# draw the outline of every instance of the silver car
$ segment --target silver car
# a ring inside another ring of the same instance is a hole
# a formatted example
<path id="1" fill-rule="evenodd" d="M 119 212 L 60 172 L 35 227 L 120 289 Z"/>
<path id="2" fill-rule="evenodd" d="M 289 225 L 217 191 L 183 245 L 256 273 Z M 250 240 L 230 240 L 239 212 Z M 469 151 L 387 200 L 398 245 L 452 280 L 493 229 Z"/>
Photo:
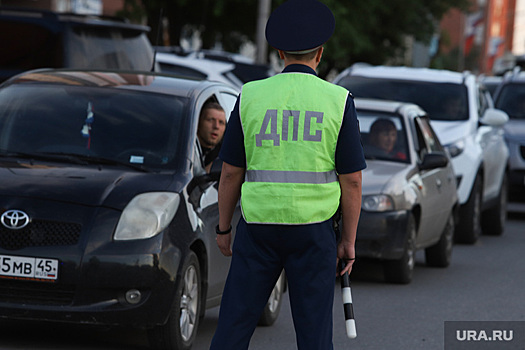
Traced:
<path id="1" fill-rule="evenodd" d="M 409 283 L 412 279 L 415 262 L 415 252 L 419 249 L 425 249 L 426 262 L 428 266 L 447 267 L 450 263 L 454 236 L 455 218 L 458 206 L 457 190 L 455 177 L 449 157 L 433 130 L 426 113 L 415 104 L 364 99 L 356 99 L 357 114 L 360 126 L 362 142 L 368 167 L 363 171 L 362 200 L 362 208 L 357 234 L 356 247 L 357 257 L 380 259 L 383 263 L 386 281 L 397 283 Z"/>

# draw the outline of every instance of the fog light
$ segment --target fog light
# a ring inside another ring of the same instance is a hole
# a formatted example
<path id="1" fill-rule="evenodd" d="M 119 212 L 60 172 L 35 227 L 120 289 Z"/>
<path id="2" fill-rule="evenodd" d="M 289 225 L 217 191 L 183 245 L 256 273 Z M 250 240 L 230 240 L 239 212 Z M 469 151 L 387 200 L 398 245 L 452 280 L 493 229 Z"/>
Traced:
<path id="1" fill-rule="evenodd" d="M 125 297 L 126 301 L 130 304 L 138 304 L 141 300 L 141 296 L 142 298 L 140 291 L 135 289 L 131 289 L 133 290 L 130 290 L 125 293 Z"/>

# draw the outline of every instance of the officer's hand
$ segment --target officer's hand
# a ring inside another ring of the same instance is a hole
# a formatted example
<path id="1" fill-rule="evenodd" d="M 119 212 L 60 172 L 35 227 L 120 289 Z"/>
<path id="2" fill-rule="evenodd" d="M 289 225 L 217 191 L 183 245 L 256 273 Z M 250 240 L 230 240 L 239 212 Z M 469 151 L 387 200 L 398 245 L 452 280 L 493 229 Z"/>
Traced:
<path id="1" fill-rule="evenodd" d="M 230 232 L 229 234 L 227 234 L 217 235 L 216 238 L 217 244 L 220 250 L 224 256 L 232 256 L 231 243 L 231 238 L 232 236 Z"/>
<path id="2" fill-rule="evenodd" d="M 355 261 L 355 248 L 353 242 L 347 242 L 343 239 L 338 245 L 337 252 L 337 262 L 339 267 L 339 259 L 343 259 L 346 265 L 344 269 L 338 273 L 342 276 L 345 272 L 351 273 L 353 264 Z"/>

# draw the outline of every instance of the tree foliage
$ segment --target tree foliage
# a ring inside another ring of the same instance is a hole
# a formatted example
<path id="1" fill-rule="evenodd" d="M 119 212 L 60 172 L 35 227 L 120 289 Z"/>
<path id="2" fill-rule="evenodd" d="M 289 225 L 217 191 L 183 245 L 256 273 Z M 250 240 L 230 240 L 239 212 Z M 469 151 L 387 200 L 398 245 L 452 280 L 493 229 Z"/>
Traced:
<path id="1" fill-rule="evenodd" d="M 333 36 L 326 45 L 322 64 L 319 68 L 321 77 L 333 69 L 340 70 L 356 62 L 366 62 L 372 64 L 382 64 L 402 54 L 405 46 L 404 41 L 408 35 L 423 43 L 428 42 L 435 32 L 440 19 L 450 8 L 455 7 L 468 10 L 469 0 L 373 0 L 361 1 L 339 0 L 320 0 L 331 8 L 336 18 L 336 29 Z M 200 32 L 204 49 L 213 47 L 218 40 L 226 50 L 236 52 L 245 41 L 255 42 L 258 1 L 234 0 L 143 0 L 142 5 L 148 24 L 152 27 L 151 40 L 155 43 L 160 8 L 169 22 L 170 45 L 179 45 L 181 37 L 189 34 L 193 29 Z M 137 9 L 138 0 L 126 0 L 125 14 L 131 16 L 130 9 Z M 285 0 L 272 0 L 272 10 L 281 4 Z"/>

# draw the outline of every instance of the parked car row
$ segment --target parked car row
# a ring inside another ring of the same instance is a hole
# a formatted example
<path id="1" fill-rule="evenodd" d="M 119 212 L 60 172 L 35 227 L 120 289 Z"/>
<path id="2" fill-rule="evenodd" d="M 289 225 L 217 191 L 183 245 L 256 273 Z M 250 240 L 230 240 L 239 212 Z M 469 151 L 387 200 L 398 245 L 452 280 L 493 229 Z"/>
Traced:
<path id="1" fill-rule="evenodd" d="M 473 74 L 421 68 L 374 66 L 359 64 L 346 69 L 335 78 L 333 82 L 348 89 L 355 97 L 365 153 L 369 167 L 363 174 L 363 203 L 357 238 L 356 249 L 358 256 L 375 258 L 383 261 L 386 280 L 408 284 L 413 264 L 414 249 L 426 248 L 427 264 L 435 266 L 448 266 L 453 242 L 474 244 L 481 234 L 502 235 L 505 224 L 508 193 L 507 176 L 509 168 L 509 151 L 503 135 L 503 128 L 508 119 L 507 113 L 495 108 L 490 94 Z M 414 117 L 397 120 L 389 117 L 395 127 L 392 135 L 398 135 L 394 147 L 402 150 L 407 158 L 377 156 L 368 145 L 371 127 L 370 113 L 385 114 L 385 100 L 390 102 L 390 113 L 405 114 L 408 109 Z M 422 108 L 418 113 L 415 107 L 408 108 L 406 104 L 414 104 Z M 372 99 L 363 104 L 362 98 Z M 452 170 L 445 160 L 450 160 Z"/>

